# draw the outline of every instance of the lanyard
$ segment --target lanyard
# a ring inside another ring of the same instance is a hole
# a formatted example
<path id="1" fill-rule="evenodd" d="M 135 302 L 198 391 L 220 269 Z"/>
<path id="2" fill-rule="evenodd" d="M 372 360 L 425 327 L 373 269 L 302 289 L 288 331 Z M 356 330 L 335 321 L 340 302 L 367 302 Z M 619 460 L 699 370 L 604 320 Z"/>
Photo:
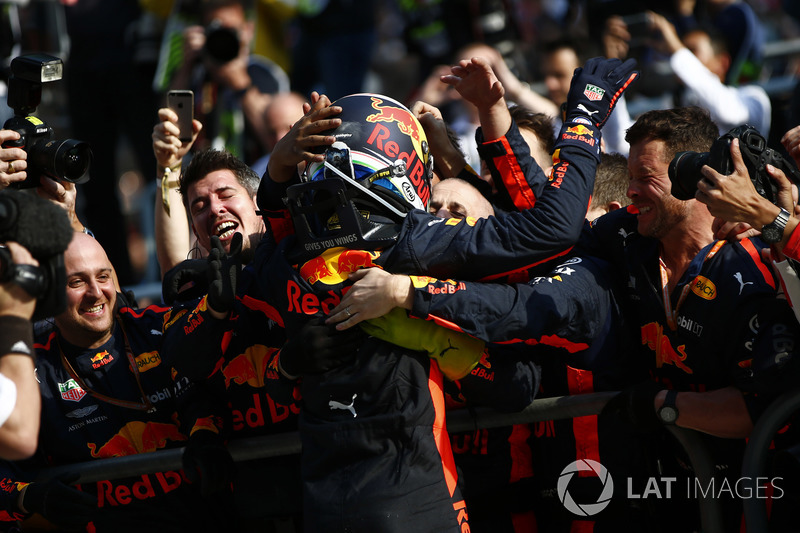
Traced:
<path id="1" fill-rule="evenodd" d="M 142 403 L 110 397 L 89 388 L 77 373 L 72 366 L 62 350 L 57 336 L 55 341 L 58 345 L 62 363 L 70 376 L 76 381 L 81 388 L 94 397 L 100 400 L 116 406 L 154 413 L 156 409 L 145 393 L 141 384 L 140 374 L 138 368 L 128 341 L 128 338 L 123 325 L 120 320 L 119 324 L 123 336 L 126 354 L 130 368 L 133 374 L 142 399 Z"/>
<path id="2" fill-rule="evenodd" d="M 668 282 L 669 282 L 666 267 L 660 255 L 659 257 L 659 263 L 662 286 L 662 297 L 665 314 L 669 328 L 673 331 L 677 331 L 677 317 L 678 311 L 688 294 L 691 288 L 694 284 L 694 280 L 683 287 L 676 306 L 674 310 L 672 308 Z M 724 244 L 725 241 L 720 240 L 710 249 L 703 260 L 704 262 L 712 258 Z"/>

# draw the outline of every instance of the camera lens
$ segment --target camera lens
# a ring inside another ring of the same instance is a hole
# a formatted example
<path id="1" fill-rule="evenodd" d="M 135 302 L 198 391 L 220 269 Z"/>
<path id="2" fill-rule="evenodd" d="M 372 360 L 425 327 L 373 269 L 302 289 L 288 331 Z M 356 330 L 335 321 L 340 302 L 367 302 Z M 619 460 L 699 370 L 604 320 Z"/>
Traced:
<path id="1" fill-rule="evenodd" d="M 240 47 L 240 43 L 238 33 L 235 29 L 222 26 L 218 23 L 212 23 L 208 28 L 206 34 L 205 52 L 213 59 L 220 63 L 226 63 L 232 60 L 238 56 Z"/>
<path id="2" fill-rule="evenodd" d="M 88 143 L 72 139 L 52 140 L 43 145 L 35 154 L 35 163 L 46 175 L 80 184 L 88 181 L 87 171 L 91 160 L 91 151 Z"/>
<path id="3" fill-rule="evenodd" d="M 680 200 L 689 200 L 694 198 L 697 190 L 697 182 L 702 178 L 701 169 L 708 162 L 709 156 L 708 152 L 701 153 L 690 151 L 685 151 L 677 153 L 670 163 L 668 169 L 668 174 L 672 184 L 671 194 L 676 198 Z"/>

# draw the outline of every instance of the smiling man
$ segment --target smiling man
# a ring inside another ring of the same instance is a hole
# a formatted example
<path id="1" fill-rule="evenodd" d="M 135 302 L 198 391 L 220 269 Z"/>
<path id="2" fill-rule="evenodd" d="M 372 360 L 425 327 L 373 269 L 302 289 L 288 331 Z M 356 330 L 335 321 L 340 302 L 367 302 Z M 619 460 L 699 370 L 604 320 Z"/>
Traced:
<path id="1" fill-rule="evenodd" d="M 191 217 L 192 229 L 200 246 L 205 250 L 210 250 L 210 240 L 212 236 L 217 235 L 228 252 L 231 239 L 236 232 L 243 234 L 242 259 L 244 263 L 252 259 L 253 251 L 266 229 L 260 216 L 256 215 L 255 199 L 259 184 L 259 177 L 243 162 L 228 152 L 209 149 L 195 155 L 183 173 L 180 183 L 180 191 Z"/>
<path id="2" fill-rule="evenodd" d="M 681 201 L 672 195 L 668 168 L 677 151 L 707 152 L 719 133 L 707 110 L 695 107 L 645 112 L 629 129 L 625 139 L 630 143 L 628 196 L 633 205 L 598 218 L 584 236 L 583 245 L 613 265 L 614 287 L 626 315 L 640 329 L 638 357 L 647 362 L 652 380 L 630 388 L 609 402 L 609 407 L 640 428 L 653 430 L 663 425 L 675 425 L 707 433 L 709 449 L 716 464 L 717 482 L 733 482 L 738 476 L 745 441 L 764 406 L 787 386 L 779 378 L 797 362 L 794 354 L 798 329 L 786 301 L 777 298 L 775 274 L 759 255 L 760 241 L 715 241 L 712 230 L 713 219 L 706 206 L 695 199 Z M 664 518 L 670 531 L 683 530 L 695 520 L 696 505 L 691 494 L 682 494 L 665 503 Z M 691 475 L 673 459 L 672 446 L 665 440 L 653 446 L 665 471 L 680 478 Z M 723 499 L 727 531 L 738 526 L 741 501 L 734 497 Z M 780 346 L 792 346 L 783 353 L 777 353 Z"/>

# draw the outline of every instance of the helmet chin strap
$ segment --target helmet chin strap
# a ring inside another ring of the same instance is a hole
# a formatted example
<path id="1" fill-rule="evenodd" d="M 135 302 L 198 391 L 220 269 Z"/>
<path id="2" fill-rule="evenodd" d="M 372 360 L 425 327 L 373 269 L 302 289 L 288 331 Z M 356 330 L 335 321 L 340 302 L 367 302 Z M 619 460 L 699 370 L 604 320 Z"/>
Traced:
<path id="1" fill-rule="evenodd" d="M 327 160 L 324 163 L 325 168 L 331 171 L 344 180 L 359 189 L 398 216 L 402 218 L 406 217 L 406 213 L 400 211 L 367 188 L 363 186 L 331 164 Z"/>

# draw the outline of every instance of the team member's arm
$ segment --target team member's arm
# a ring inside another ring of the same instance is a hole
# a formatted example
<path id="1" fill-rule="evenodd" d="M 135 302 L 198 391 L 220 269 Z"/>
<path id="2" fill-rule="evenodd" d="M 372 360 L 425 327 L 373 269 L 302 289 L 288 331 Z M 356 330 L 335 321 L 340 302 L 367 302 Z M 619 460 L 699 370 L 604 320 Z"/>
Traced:
<path id="1" fill-rule="evenodd" d="M 556 345 L 573 352 L 586 348 L 603 328 L 611 302 L 604 262 L 590 258 L 576 259 L 558 267 L 547 277 L 536 278 L 529 283 L 512 285 L 441 280 L 428 277 L 393 275 L 377 269 L 363 269 L 351 275 L 355 282 L 338 306 L 330 311 L 328 323 L 339 323 L 339 329 L 346 329 L 362 321 L 382 316 L 395 306 L 411 310 L 413 316 L 432 320 L 439 324 L 489 342 L 506 342 L 510 341 Z"/>
<path id="2" fill-rule="evenodd" d="M 162 275 L 187 258 L 192 245 L 192 238 L 186 210 L 179 189 L 182 159 L 189 151 L 203 126 L 199 120 L 193 120 L 192 141 L 180 142 L 180 132 L 177 126 L 177 114 L 169 108 L 160 108 L 158 112 L 160 123 L 155 126 L 152 133 L 154 153 L 157 161 L 156 173 L 159 187 L 155 196 L 155 231 L 156 251 Z"/>

